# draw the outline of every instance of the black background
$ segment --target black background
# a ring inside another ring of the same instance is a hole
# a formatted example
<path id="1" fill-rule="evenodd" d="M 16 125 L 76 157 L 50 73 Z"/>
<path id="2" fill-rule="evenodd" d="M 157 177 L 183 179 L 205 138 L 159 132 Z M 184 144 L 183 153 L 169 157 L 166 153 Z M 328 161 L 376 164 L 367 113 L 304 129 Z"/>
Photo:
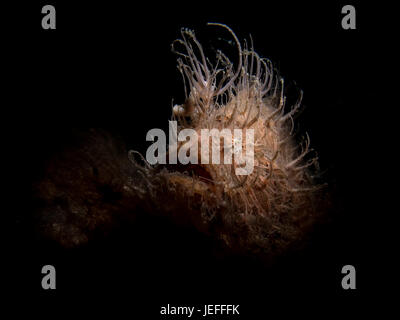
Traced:
<path id="1" fill-rule="evenodd" d="M 295 316 L 322 318 L 331 315 L 350 318 L 375 308 L 385 270 L 384 250 L 379 241 L 382 236 L 375 220 L 375 215 L 385 209 L 377 205 L 372 174 L 376 168 L 374 153 L 379 142 L 371 127 L 377 106 L 371 101 L 379 101 L 382 92 L 377 87 L 382 38 L 374 6 L 352 2 L 357 11 L 357 30 L 342 30 L 341 23 L 343 2 L 297 4 L 267 1 L 241 2 L 143 2 L 139 4 L 117 2 L 93 3 L 51 1 L 17 5 L 12 11 L 3 10 L 3 18 L 22 19 L 17 23 L 8 22 L 6 34 L 10 55 L 5 62 L 12 69 L 8 83 L 12 101 L 3 113 L 11 163 L 16 168 L 10 189 L 13 208 L 10 214 L 17 223 L 11 247 L 16 312 L 39 312 L 42 316 L 75 315 L 92 317 L 104 314 L 114 318 L 157 319 L 162 305 L 240 304 L 241 320 Z M 183 87 L 170 46 L 182 27 L 193 28 L 204 47 L 223 47 L 234 58 L 236 52 L 218 38 L 231 39 L 225 30 L 205 26 L 208 21 L 228 24 L 241 40 L 252 36 L 257 53 L 271 59 L 287 81 L 289 94 L 299 88 L 304 90 L 304 110 L 299 120 L 299 130 L 310 134 L 312 145 L 318 152 L 322 169 L 334 195 L 335 205 L 330 221 L 318 228 L 306 250 L 281 259 L 276 265 L 265 268 L 249 260 L 216 258 L 208 241 L 192 230 L 183 229 L 161 220 L 144 221 L 140 227 L 121 228 L 104 240 L 80 249 L 66 250 L 40 239 L 29 222 L 29 215 L 30 183 L 41 176 L 46 158 L 69 143 L 70 127 L 103 127 L 122 136 L 129 147 L 141 151 L 146 151 L 145 135 L 150 128 L 167 128 L 172 98 L 177 104 L 183 101 Z M 41 266 L 53 264 L 57 271 L 57 289 L 52 291 L 41 290 Z M 357 291 L 341 289 L 341 267 L 347 264 L 355 265 L 357 272 Z M 41 9 L 44 4 L 54 4 L 57 11 L 57 30 L 41 29 Z"/>

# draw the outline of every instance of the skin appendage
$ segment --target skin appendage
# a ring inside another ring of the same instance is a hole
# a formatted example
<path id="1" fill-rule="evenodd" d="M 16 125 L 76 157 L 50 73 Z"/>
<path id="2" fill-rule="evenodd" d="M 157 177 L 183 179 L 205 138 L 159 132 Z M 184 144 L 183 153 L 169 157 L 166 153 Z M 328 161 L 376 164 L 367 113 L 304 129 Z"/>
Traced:
<path id="1" fill-rule="evenodd" d="M 163 204 L 159 209 L 174 214 L 180 210 L 191 219 L 199 229 L 209 232 L 213 224 L 218 225 L 216 236 L 224 241 L 227 246 L 234 248 L 249 248 L 266 252 L 279 251 L 298 238 L 310 223 L 315 215 L 316 194 L 320 188 L 313 182 L 313 174 L 317 174 L 317 157 L 309 157 L 310 141 L 307 135 L 304 143 L 298 144 L 293 135 L 294 122 L 293 117 L 300 107 L 302 98 L 302 92 L 296 104 L 286 111 L 283 79 L 276 75 L 271 62 L 262 58 L 246 43 L 242 46 L 233 31 L 226 25 L 210 22 L 209 25 L 223 28 L 231 34 L 235 41 L 238 53 L 238 66 L 234 66 L 225 54 L 218 52 L 215 64 L 211 63 L 204 53 L 203 48 L 191 30 L 182 29 L 181 38 L 173 42 L 172 49 L 178 56 L 178 68 L 183 77 L 186 97 L 183 104 L 172 106 L 172 119 L 178 122 L 179 129 L 193 129 L 200 133 L 201 129 L 254 129 L 254 170 L 250 175 L 242 176 L 235 175 L 236 164 L 199 164 L 181 167 L 179 171 L 171 165 L 167 168 L 140 166 L 131 153 L 132 163 L 141 174 L 143 183 L 132 182 L 130 186 L 150 202 Z M 183 170 L 191 174 L 183 174 Z"/>

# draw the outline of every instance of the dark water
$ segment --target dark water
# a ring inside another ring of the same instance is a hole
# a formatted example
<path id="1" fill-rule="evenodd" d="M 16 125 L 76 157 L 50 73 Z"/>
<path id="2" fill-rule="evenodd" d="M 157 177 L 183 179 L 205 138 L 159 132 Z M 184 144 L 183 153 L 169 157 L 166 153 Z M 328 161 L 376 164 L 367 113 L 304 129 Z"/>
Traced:
<path id="1" fill-rule="evenodd" d="M 11 129 L 6 129 L 14 175 L 11 184 L 13 209 L 7 213 L 17 220 L 17 231 L 10 246 L 13 275 L 13 305 L 17 313 L 38 314 L 49 318 L 61 315 L 89 317 L 103 315 L 114 318 L 158 319 L 161 305 L 241 304 L 241 319 L 269 319 L 299 315 L 319 319 L 330 315 L 351 318 L 376 307 L 386 263 L 384 259 L 386 248 L 379 243 L 382 232 L 375 219 L 385 209 L 375 201 L 377 193 L 371 176 L 376 167 L 371 151 L 379 142 L 371 126 L 376 106 L 372 103 L 381 95 L 373 79 L 378 76 L 379 69 L 371 61 L 377 57 L 381 35 L 372 21 L 373 8 L 363 4 L 357 7 L 357 30 L 345 31 L 340 28 L 342 3 L 295 5 L 264 2 L 232 3 L 198 2 L 194 4 L 146 3 L 142 5 L 110 4 L 54 3 L 57 10 L 57 30 L 46 32 L 40 28 L 40 3 L 21 6 L 23 21 L 6 36 L 14 53 L 10 62 L 13 69 L 10 80 L 13 99 L 4 112 L 4 120 Z M 251 34 L 258 53 L 271 59 L 287 81 L 289 99 L 295 101 L 298 87 L 304 90 L 304 111 L 298 120 L 300 132 L 309 132 L 313 149 L 319 152 L 321 166 L 334 196 L 335 204 L 330 221 L 316 229 L 308 246 L 301 252 L 283 257 L 274 265 L 266 267 L 251 259 L 234 257 L 222 258 L 215 254 L 212 243 L 194 230 L 176 226 L 161 218 L 143 218 L 137 226 L 121 226 L 107 237 L 76 250 L 64 249 L 37 236 L 29 211 L 31 202 L 30 183 L 41 176 L 50 156 L 73 143 L 70 127 L 102 127 L 121 137 L 130 148 L 146 151 L 145 133 L 152 128 L 167 128 L 172 97 L 177 104 L 183 100 L 183 89 L 170 43 L 177 38 L 181 27 L 193 28 L 206 48 L 221 46 L 234 60 L 236 50 L 217 38 L 230 39 L 226 32 L 205 26 L 208 21 L 227 23 L 241 40 Z M 341 287 L 341 267 L 347 264 L 355 265 L 357 272 L 357 291 L 344 291 Z M 53 264 L 57 271 L 57 288 L 54 292 L 41 290 L 41 266 Z"/>

